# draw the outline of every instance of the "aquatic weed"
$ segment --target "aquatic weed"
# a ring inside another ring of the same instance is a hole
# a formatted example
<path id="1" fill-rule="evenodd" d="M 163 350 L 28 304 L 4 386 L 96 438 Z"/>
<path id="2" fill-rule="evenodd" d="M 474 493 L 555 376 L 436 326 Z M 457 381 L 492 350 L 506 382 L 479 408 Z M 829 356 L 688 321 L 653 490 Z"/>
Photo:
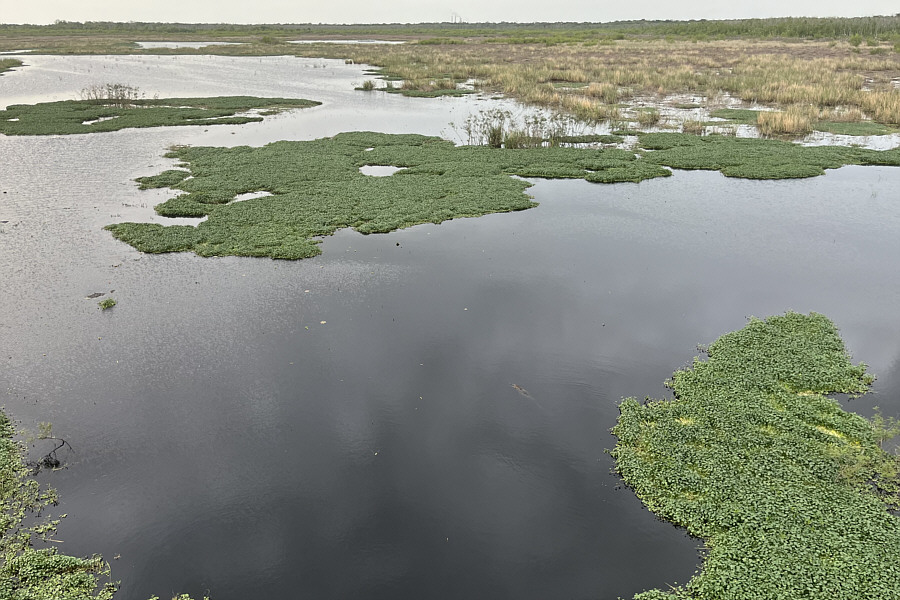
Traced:
<path id="1" fill-rule="evenodd" d="M 744 329 L 724 335 L 709 347 L 708 359 L 676 372 L 670 382 L 676 400 L 624 400 L 613 434 L 619 439 L 613 452 L 617 471 L 651 511 L 706 541 L 703 567 L 684 587 L 638 594 L 635 599 L 807 598 L 821 600 L 900 598 L 900 569 L 895 562 L 900 549 L 900 520 L 887 511 L 900 507 L 899 459 L 882 451 L 879 442 L 897 429 L 893 421 L 869 421 L 842 408 L 827 392 L 863 393 L 872 381 L 863 364 L 853 365 L 832 322 L 822 315 L 789 313 L 764 320 L 752 319 Z"/>

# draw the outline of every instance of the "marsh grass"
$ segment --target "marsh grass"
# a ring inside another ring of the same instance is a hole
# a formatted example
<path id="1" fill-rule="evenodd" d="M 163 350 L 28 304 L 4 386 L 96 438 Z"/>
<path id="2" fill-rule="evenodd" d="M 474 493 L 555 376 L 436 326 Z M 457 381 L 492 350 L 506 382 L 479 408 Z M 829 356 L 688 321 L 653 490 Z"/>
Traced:
<path id="1" fill-rule="evenodd" d="M 809 107 L 792 106 L 783 111 L 762 111 L 758 113 L 756 126 L 761 135 L 768 136 L 800 136 L 808 134 L 812 131 L 813 118 Z"/>
<path id="2" fill-rule="evenodd" d="M 18 67 L 21 67 L 23 64 L 21 60 L 9 58 L 0 58 L 0 74 Z"/>
<path id="3" fill-rule="evenodd" d="M 565 110 L 582 119 L 605 119 L 604 107 L 642 95 L 689 93 L 712 99 L 723 93 L 748 101 L 786 108 L 794 104 L 825 108 L 840 106 L 855 107 L 877 122 L 892 123 L 900 122 L 900 93 L 891 86 L 891 78 L 900 75 L 900 58 L 896 54 L 868 56 L 848 54 L 846 45 L 829 46 L 826 42 L 793 43 L 769 40 L 719 40 L 700 43 L 646 39 L 627 39 L 608 45 L 560 44 L 556 45 L 489 43 L 477 40 L 450 46 L 341 47 L 339 56 L 350 55 L 355 62 L 376 64 L 394 76 L 418 82 L 447 75 L 457 81 L 476 80 L 478 88 L 487 92 L 499 92 L 532 104 Z"/>
<path id="4" fill-rule="evenodd" d="M 689 119 L 682 122 L 681 127 L 683 133 L 695 135 L 701 135 L 705 132 L 706 126 L 706 122 L 699 120 L 693 120 Z"/>
<path id="5" fill-rule="evenodd" d="M 654 126 L 660 123 L 661 116 L 659 109 L 653 108 L 642 107 L 635 110 L 635 117 L 637 122 L 640 126 L 645 128 Z"/>
<path id="6" fill-rule="evenodd" d="M 808 598 L 818 600 L 850 600 L 900 597 L 895 557 L 900 553 L 900 519 L 887 511 L 900 507 L 899 458 L 880 449 L 885 438 L 896 433 L 895 421 L 870 421 L 844 410 L 827 392 L 864 393 L 873 379 L 862 364 L 853 366 L 834 325 L 823 315 L 790 313 L 765 320 L 752 319 L 744 329 L 722 336 L 708 348 L 708 358 L 676 372 L 668 384 L 674 391 L 675 400 L 628 399 L 620 405 L 620 417 L 612 432 L 619 439 L 613 452 L 617 473 L 651 511 L 706 542 L 702 569 L 684 586 L 638 594 L 635 600 L 750 598 Z"/>
<path id="7" fill-rule="evenodd" d="M 33 105 L 12 105 L 0 112 L 0 133 L 7 135 L 63 135 L 115 131 L 128 128 L 192 125 L 241 124 L 263 121 L 263 116 L 254 115 L 242 116 L 238 114 L 254 109 L 265 109 L 275 111 L 316 106 L 320 102 L 298 99 L 242 97 L 184 98 L 158 99 L 132 98 L 124 95 L 116 98 L 97 98 L 41 103 Z"/>
<path id="8" fill-rule="evenodd" d="M 237 45 L 189 49 L 141 51 L 133 47 L 127 26 L 119 24 L 116 30 L 96 24 L 54 28 L 9 27 L 6 38 L 0 38 L 0 50 L 25 44 L 48 52 L 71 53 L 216 54 L 238 56 L 285 54 L 336 58 L 381 66 L 381 76 L 410 82 L 402 93 L 425 96 L 442 94 L 433 83 L 443 80 L 459 83 L 474 79 L 479 90 L 491 93 L 499 92 L 530 104 L 569 111 L 578 118 L 599 119 L 605 107 L 640 96 L 686 93 L 711 99 L 722 94 L 784 110 L 793 104 L 825 108 L 838 106 L 855 107 L 871 119 L 886 124 L 900 124 L 900 92 L 893 88 L 890 80 L 900 75 L 900 54 L 886 51 L 900 28 L 900 17 L 880 17 L 871 19 L 710 21 L 692 23 L 560 24 L 535 26 L 503 24 L 470 26 L 454 29 L 436 25 L 402 26 L 320 26 L 311 28 L 327 36 L 353 35 L 401 37 L 411 41 L 438 38 L 442 40 L 399 45 L 298 45 L 260 42 L 267 35 L 281 41 L 298 37 L 290 27 L 204 29 L 204 39 L 243 42 Z M 157 30 L 158 39 L 188 39 L 197 27 L 178 26 L 170 31 Z M 827 40 L 781 39 L 798 36 L 804 31 Z M 865 39 L 877 44 L 858 54 Z M 766 39 L 752 39 L 754 30 Z"/>

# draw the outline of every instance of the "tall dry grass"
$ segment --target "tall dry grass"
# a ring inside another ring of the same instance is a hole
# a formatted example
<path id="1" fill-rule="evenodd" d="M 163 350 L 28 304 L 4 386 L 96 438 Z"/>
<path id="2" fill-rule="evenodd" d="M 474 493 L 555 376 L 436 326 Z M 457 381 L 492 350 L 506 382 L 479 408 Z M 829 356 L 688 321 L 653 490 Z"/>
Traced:
<path id="1" fill-rule="evenodd" d="M 413 83 L 440 80 L 466 81 L 473 78 L 484 91 L 503 93 L 537 105 L 559 108 L 577 115 L 598 116 L 614 112 L 607 107 L 639 95 L 664 95 L 687 92 L 712 97 L 725 92 L 746 101 L 770 105 L 777 108 L 806 105 L 821 109 L 855 109 L 882 123 L 900 124 L 900 91 L 892 86 L 892 78 L 900 77 L 900 54 L 880 55 L 854 54 L 849 44 L 738 40 L 695 43 L 659 40 L 624 40 L 604 45 L 564 44 L 550 45 L 471 42 L 466 44 L 345 47 L 333 50 L 334 55 L 384 67 L 386 71 Z M 299 50 L 322 55 L 322 49 Z M 564 81 L 578 86 L 560 86 Z"/>
<path id="2" fill-rule="evenodd" d="M 758 113 L 757 126 L 760 133 L 765 136 L 796 136 L 808 134 L 812 131 L 813 118 L 811 108 L 802 106 L 792 106 L 783 111 L 766 111 Z"/>

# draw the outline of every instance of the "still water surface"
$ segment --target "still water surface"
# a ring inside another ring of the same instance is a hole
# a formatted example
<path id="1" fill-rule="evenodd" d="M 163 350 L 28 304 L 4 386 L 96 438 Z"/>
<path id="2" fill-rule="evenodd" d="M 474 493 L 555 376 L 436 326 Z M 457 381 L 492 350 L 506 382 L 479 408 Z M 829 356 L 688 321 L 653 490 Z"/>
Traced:
<path id="1" fill-rule="evenodd" d="M 323 241 L 323 256 L 298 262 L 140 254 L 100 229 L 107 223 L 147 216 L 164 191 L 139 192 L 132 180 L 171 165 L 162 155 L 170 144 L 259 144 L 278 139 L 308 139 L 354 129 L 437 134 L 482 104 L 472 99 L 416 100 L 351 91 L 364 78 L 360 66 L 289 58 L 139 57 L 27 57 L 31 66 L 0 78 L 2 103 L 70 98 L 97 72 L 161 96 L 235 94 L 300 96 L 326 101 L 322 107 L 279 116 L 257 125 L 124 131 L 90 136 L 0 137 L 0 294 L 1 404 L 27 428 L 46 420 L 75 448 L 66 470 L 39 476 L 61 492 L 63 551 L 74 554 L 104 554 L 126 600 L 184 592 L 226 600 L 250 598 L 615 598 L 691 577 L 700 542 L 653 518 L 611 472 L 612 428 L 622 396 L 668 397 L 662 381 L 696 354 L 695 346 L 744 325 L 746 316 L 817 310 L 836 320 L 852 353 L 878 375 L 874 394 L 850 405 L 866 415 L 876 403 L 892 416 L 900 413 L 900 208 L 900 169 L 850 166 L 807 181 L 732 181 L 716 173 L 680 172 L 668 179 L 607 186 L 577 181 L 534 181 L 535 209 L 366 236 L 347 230 Z M 119 305 L 103 313 L 87 294 L 112 291 Z"/>

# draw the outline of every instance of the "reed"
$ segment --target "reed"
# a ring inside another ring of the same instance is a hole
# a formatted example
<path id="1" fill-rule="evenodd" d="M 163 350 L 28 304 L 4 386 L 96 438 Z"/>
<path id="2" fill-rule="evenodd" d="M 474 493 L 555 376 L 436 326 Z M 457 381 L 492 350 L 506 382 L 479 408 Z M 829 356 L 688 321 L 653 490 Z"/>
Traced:
<path id="1" fill-rule="evenodd" d="M 796 136 L 808 134 L 812 131 L 813 120 L 809 108 L 798 106 L 792 106 L 783 111 L 761 111 L 757 117 L 757 126 L 760 133 L 765 136 Z"/>

